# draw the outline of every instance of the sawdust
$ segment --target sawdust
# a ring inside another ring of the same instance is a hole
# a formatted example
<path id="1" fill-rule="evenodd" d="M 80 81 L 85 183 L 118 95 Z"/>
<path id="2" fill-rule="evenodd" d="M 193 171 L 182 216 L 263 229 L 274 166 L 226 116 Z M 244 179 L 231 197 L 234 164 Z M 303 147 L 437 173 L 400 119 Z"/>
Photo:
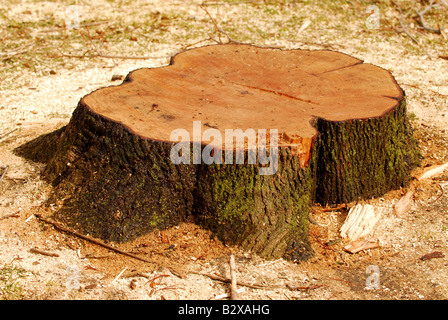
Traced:
<path id="1" fill-rule="evenodd" d="M 52 187 L 40 178 L 41 165 L 27 162 L 13 154 L 12 150 L 31 139 L 65 125 L 80 98 L 96 88 L 117 84 L 110 81 L 113 74 L 125 74 L 140 67 L 156 67 L 168 63 L 168 59 L 148 60 L 69 60 L 76 65 L 69 69 L 54 67 L 51 60 L 42 69 L 56 70 L 56 74 L 43 72 L 36 74 L 30 69 L 19 68 L 8 77 L 15 78 L 15 86 L 9 87 L 8 80 L 2 79 L 2 97 L 0 109 L 0 167 L 8 166 L 8 172 L 0 183 L 0 217 L 17 212 L 18 216 L 0 220 L 0 269 L 15 267 L 25 271 L 14 281 L 22 290 L 9 296 L 1 281 L 0 297 L 16 299 L 211 299 L 230 292 L 229 285 L 192 272 L 202 272 L 229 277 L 229 253 L 235 253 L 238 280 L 247 283 L 263 285 L 263 289 L 244 287 L 245 291 L 238 295 L 242 299 L 446 299 L 448 295 L 447 251 L 448 239 L 448 172 L 428 181 L 414 182 L 415 200 L 410 211 L 401 216 L 393 214 L 393 206 L 407 190 L 395 190 L 378 199 L 373 199 L 363 202 L 387 208 L 387 213 L 380 219 L 374 234 L 380 241 L 380 247 L 350 255 L 343 251 L 345 241 L 331 242 L 339 237 L 339 229 L 348 213 L 346 209 L 325 212 L 318 206 L 313 209 L 313 217 L 319 225 L 312 225 L 311 238 L 315 256 L 307 262 L 296 264 L 283 260 L 267 261 L 234 247 L 228 247 L 213 238 L 209 232 L 187 222 L 162 232 L 155 232 L 131 242 L 112 245 L 155 262 L 148 263 L 124 256 L 55 229 L 37 220 L 34 214 L 39 213 Z M 312 17 L 313 23 L 298 38 L 303 42 L 315 43 L 306 45 L 277 36 L 275 21 L 260 21 L 257 17 L 264 7 L 261 1 L 252 19 L 247 20 L 247 4 L 216 6 L 213 12 L 230 28 L 232 19 L 244 18 L 261 31 L 271 30 L 274 36 L 258 39 L 258 44 L 321 49 L 321 43 L 332 43 L 335 49 L 390 70 L 406 92 L 409 113 L 414 115 L 412 122 L 424 156 L 423 167 L 415 171 L 416 176 L 426 166 L 447 162 L 448 62 L 438 57 L 447 47 L 437 49 L 429 46 L 424 52 L 408 50 L 402 43 L 411 43 L 402 33 L 385 38 L 377 37 L 372 30 L 365 31 L 359 22 L 347 22 L 349 29 L 358 33 L 358 38 L 343 33 L 334 24 L 321 31 L 317 28 L 316 8 L 297 5 L 292 7 L 300 17 Z M 195 23 L 212 27 L 205 14 L 198 7 L 198 1 L 186 1 L 181 4 L 170 1 L 153 1 L 146 7 L 163 12 L 174 8 L 186 12 Z M 24 19 L 38 19 L 36 15 L 64 8 L 65 4 L 44 2 L 39 4 L 25 1 L 11 4 L 8 14 Z M 121 11 L 109 1 L 99 1 L 94 9 L 83 11 L 90 17 L 110 15 L 111 20 Z M 375 290 L 366 290 L 366 268 L 371 265 L 379 266 L 380 288 Z M 179 44 L 151 43 L 151 54 L 163 56 L 179 50 Z M 423 260 L 419 258 L 434 251 L 443 252 L 445 257 Z M 33 247 L 58 254 L 58 257 L 40 255 L 29 251 Z M 189 33 L 174 23 L 168 27 L 177 34 Z M 81 2 L 82 8 L 89 8 L 87 3 Z M 385 17 L 393 16 L 389 8 Z M 354 1 L 361 11 L 364 6 Z M 275 4 L 268 9 L 276 10 Z M 115 47 L 110 42 L 109 50 Z"/>

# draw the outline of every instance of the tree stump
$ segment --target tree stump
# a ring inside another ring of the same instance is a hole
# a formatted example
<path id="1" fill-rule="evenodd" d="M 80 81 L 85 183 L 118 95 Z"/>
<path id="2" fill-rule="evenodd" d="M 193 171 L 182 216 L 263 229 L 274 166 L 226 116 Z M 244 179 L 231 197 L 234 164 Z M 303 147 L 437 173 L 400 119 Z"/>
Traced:
<path id="1" fill-rule="evenodd" d="M 391 190 L 405 186 L 410 179 L 410 172 L 420 161 L 419 150 L 406 114 L 405 94 L 388 71 L 341 53 L 329 51 L 285 50 L 244 45 L 226 44 L 191 49 L 175 55 L 168 66 L 157 68 L 144 68 L 131 72 L 120 85 L 99 89 L 81 99 L 68 125 L 56 131 L 40 137 L 20 147 L 18 153 L 32 160 L 46 163 L 44 175 L 54 186 L 51 201 L 64 200 L 63 204 L 55 214 L 55 218 L 83 232 L 112 241 L 127 241 L 154 230 L 172 226 L 184 221 L 193 221 L 210 230 L 220 239 L 230 244 L 237 244 L 264 257 L 303 260 L 312 255 L 309 237 L 309 206 L 316 202 L 326 205 L 379 196 Z M 238 146 L 232 142 L 238 139 L 236 132 L 246 138 Z"/>

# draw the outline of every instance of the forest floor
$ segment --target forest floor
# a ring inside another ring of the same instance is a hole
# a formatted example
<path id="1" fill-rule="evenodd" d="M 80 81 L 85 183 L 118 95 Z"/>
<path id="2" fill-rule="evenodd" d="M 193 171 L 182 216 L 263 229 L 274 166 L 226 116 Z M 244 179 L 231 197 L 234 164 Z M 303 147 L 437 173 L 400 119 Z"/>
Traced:
<path id="1" fill-rule="evenodd" d="M 316 255 L 307 262 L 293 263 L 282 259 L 269 261 L 219 242 L 207 231 L 188 223 L 150 234 L 128 243 L 111 245 L 155 262 L 148 263 L 123 255 L 40 222 L 35 215 L 45 210 L 56 210 L 59 203 L 44 205 L 52 187 L 41 178 L 42 165 L 26 161 L 13 153 L 14 149 L 24 143 L 67 124 L 80 98 L 98 88 L 121 83 L 112 79 L 113 75 L 124 75 L 137 68 L 167 65 L 171 55 L 186 48 L 233 40 L 246 43 L 291 48 L 336 50 L 389 70 L 406 93 L 409 115 L 424 157 L 422 167 L 415 171 L 415 176 L 426 167 L 448 163 L 448 1 L 436 1 L 424 14 L 424 26 L 419 14 L 429 5 L 429 1 L 376 1 L 380 15 L 379 28 L 369 28 L 370 1 L 209 1 L 201 8 L 202 1 L 157 0 L 115 1 L 62 1 L 4 0 L 0 5 L 0 174 L 7 170 L 0 183 L 0 299 L 224 299 L 229 293 L 229 284 L 211 279 L 208 275 L 229 276 L 229 253 L 235 254 L 238 280 L 258 287 L 241 286 L 240 299 L 378 299 L 424 299 L 439 300 L 448 299 L 448 172 L 424 181 L 413 180 L 414 200 L 410 211 L 400 215 L 394 213 L 393 206 L 409 189 L 392 191 L 380 198 L 363 201 L 386 209 L 373 234 L 379 241 L 380 247 L 351 254 L 344 251 L 345 241 L 334 243 L 348 210 L 313 207 L 312 216 L 319 225 L 311 224 L 311 242 Z M 366 290 L 366 268 L 377 265 L 379 288 Z M 79 28 L 69 29 L 76 11 L 79 15 Z M 52 256 L 31 252 L 33 248 L 56 254 Z M 439 251 L 430 260 L 421 257 Z"/>

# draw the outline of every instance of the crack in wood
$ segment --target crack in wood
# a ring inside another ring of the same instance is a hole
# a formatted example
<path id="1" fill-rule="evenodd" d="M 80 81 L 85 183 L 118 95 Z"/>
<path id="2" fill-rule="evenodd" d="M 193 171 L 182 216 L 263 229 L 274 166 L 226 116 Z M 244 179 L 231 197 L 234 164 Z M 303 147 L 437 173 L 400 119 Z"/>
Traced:
<path id="1" fill-rule="evenodd" d="M 273 90 L 256 87 L 238 83 L 236 83 L 234 84 L 238 85 L 252 89 L 253 89 L 265 92 L 271 93 L 282 96 L 292 99 L 308 103 L 315 105 L 319 105 L 319 104 L 312 101 L 311 100 L 303 99 L 293 96 L 277 91 Z"/>
<path id="2" fill-rule="evenodd" d="M 324 74 L 332 72 L 341 70 L 347 68 L 353 67 L 364 63 L 363 61 L 360 61 L 350 65 L 344 66 L 330 70 L 325 71 L 317 74 L 318 75 Z"/>

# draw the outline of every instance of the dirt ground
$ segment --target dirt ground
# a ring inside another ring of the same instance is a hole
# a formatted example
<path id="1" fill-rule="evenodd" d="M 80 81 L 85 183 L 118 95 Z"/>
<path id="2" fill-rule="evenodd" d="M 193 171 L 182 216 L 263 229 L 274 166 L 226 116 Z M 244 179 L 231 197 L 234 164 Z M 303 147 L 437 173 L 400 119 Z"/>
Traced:
<path id="1" fill-rule="evenodd" d="M 425 14 L 426 24 L 439 29 L 439 33 L 424 29 L 415 10 L 423 11 L 430 1 L 375 1 L 381 13 L 379 29 L 365 28 L 366 10 L 371 1 L 342 1 L 337 5 L 324 1 L 229 1 L 209 2 L 205 10 L 200 8 L 201 1 L 78 1 L 81 27 L 75 31 L 64 28 L 66 9 L 73 1 L 21 1 L 7 0 L 0 5 L 1 32 L 0 59 L 0 174 L 7 170 L 0 183 L 0 299 L 227 299 L 229 285 L 201 273 L 229 278 L 229 253 L 236 255 L 237 280 L 253 286 L 241 286 L 240 299 L 267 300 L 273 299 L 350 300 L 354 299 L 395 300 L 423 299 L 440 300 L 448 298 L 448 171 L 428 180 L 411 182 L 415 195 L 411 210 L 401 215 L 394 214 L 393 206 L 409 189 L 392 191 L 380 198 L 364 201 L 386 210 L 372 235 L 379 240 L 380 247 L 351 254 L 343 250 L 346 240 L 334 242 L 350 207 L 332 210 L 315 206 L 312 212 L 311 238 L 315 256 L 308 261 L 296 264 L 282 259 L 269 261 L 219 242 L 208 232 L 192 224 L 185 223 L 167 230 L 157 231 L 129 243 L 110 245 L 154 262 L 149 263 L 123 255 L 40 222 L 35 214 L 50 215 L 60 203 L 45 205 L 52 187 L 41 179 L 42 165 L 26 161 L 12 153 L 15 148 L 32 139 L 66 125 L 80 98 L 97 88 L 120 84 L 111 80 L 113 75 L 125 75 L 136 68 L 161 66 L 168 63 L 168 56 L 187 47 L 228 40 L 227 35 L 236 41 L 289 48 L 322 49 L 337 50 L 390 70 L 407 95 L 408 112 L 424 157 L 422 167 L 415 171 L 415 176 L 428 166 L 448 163 L 448 44 L 448 2 L 440 1 Z M 366 289 L 366 268 L 377 265 L 379 273 L 379 289 Z M 56 254 L 52 256 L 31 252 L 33 248 Z M 128 59 L 148 55 L 162 58 L 152 59 Z M 441 252 L 430 260 L 421 257 L 434 252 Z M 224 32 L 216 31 L 215 22 Z"/>

